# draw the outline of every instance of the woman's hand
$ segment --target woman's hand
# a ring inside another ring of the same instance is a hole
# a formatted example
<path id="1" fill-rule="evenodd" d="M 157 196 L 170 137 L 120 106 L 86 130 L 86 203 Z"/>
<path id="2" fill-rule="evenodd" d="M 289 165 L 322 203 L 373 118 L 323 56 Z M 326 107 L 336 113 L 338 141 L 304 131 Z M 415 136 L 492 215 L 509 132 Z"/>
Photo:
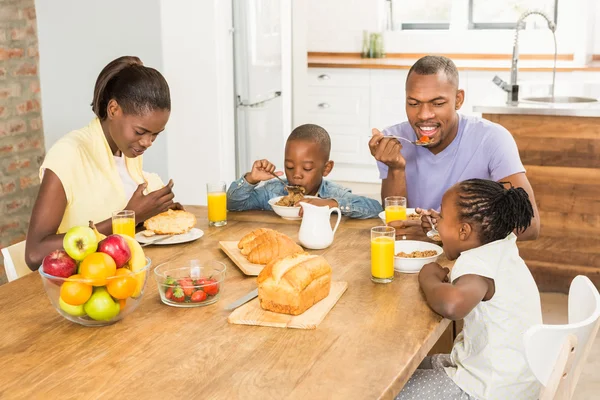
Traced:
<path id="1" fill-rule="evenodd" d="M 426 210 L 420 208 L 416 208 L 415 211 L 417 214 L 421 215 L 421 226 L 425 234 L 435 227 L 432 227 L 427 216 L 430 216 L 432 221 L 435 226 L 440 214 L 436 211 L 432 209 Z"/>
<path id="2" fill-rule="evenodd" d="M 246 181 L 251 184 L 254 185 L 262 181 L 270 180 L 274 177 L 273 174 L 280 176 L 284 174 L 281 171 L 275 172 L 276 168 L 274 164 L 269 161 L 265 159 L 255 161 L 250 172 L 245 175 Z"/>
<path id="3" fill-rule="evenodd" d="M 168 184 L 162 188 L 146 195 L 142 192 L 148 187 L 146 183 L 139 185 L 124 209 L 135 211 L 136 224 L 144 221 L 152 217 L 173 207 L 174 203 L 173 201 L 174 195 L 172 188 L 174 184 L 171 179 Z"/>

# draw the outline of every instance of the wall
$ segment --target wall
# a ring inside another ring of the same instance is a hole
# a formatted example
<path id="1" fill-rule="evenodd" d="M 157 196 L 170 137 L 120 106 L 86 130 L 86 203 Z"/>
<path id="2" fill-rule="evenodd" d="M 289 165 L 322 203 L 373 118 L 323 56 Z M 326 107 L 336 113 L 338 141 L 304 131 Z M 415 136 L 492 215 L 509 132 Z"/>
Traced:
<path id="1" fill-rule="evenodd" d="M 105 0 L 100 2 L 71 0 L 36 0 L 38 18 L 40 57 L 40 76 L 42 92 L 43 119 L 45 131 L 45 143 L 47 149 L 67 132 L 87 125 L 94 116 L 90 107 L 95 81 L 100 71 L 108 62 L 122 55 L 136 55 L 147 65 L 162 71 L 163 62 L 160 29 L 160 15 L 159 0 Z M 168 179 L 167 161 L 165 157 L 167 150 L 167 136 L 170 131 L 167 125 L 167 130 L 158 137 L 151 150 L 144 155 L 145 169 L 157 173 L 164 179 Z"/>
<path id="2" fill-rule="evenodd" d="M 29 218 L 39 186 L 37 171 L 43 158 L 43 134 L 40 104 L 38 69 L 38 43 L 36 25 L 36 12 L 33 0 L 0 0 L 0 248 L 24 240 L 27 230 Z M 0 284 L 6 282 L 3 265 L 0 269 Z M 4 263 L 0 255 L 0 264 Z"/>
<path id="3" fill-rule="evenodd" d="M 169 123 L 170 134 L 166 136 L 168 144 L 167 148 L 168 170 L 175 183 L 174 188 L 178 201 L 184 204 L 206 204 L 206 182 L 223 180 L 229 183 L 235 179 L 235 166 L 232 39 L 230 29 L 232 25 L 231 2 L 219 0 L 180 0 L 176 2 L 169 0 L 161 0 L 161 16 L 164 72 L 172 90 L 172 114 Z"/>
<path id="4" fill-rule="evenodd" d="M 362 44 L 362 30 L 380 30 L 383 13 L 383 0 L 308 0 L 308 20 L 307 45 L 308 51 L 331 52 L 360 52 Z M 466 29 L 467 21 L 466 9 L 459 14 L 464 16 L 464 20 L 459 21 L 450 30 L 440 31 L 407 31 L 385 32 L 385 48 L 388 53 L 500 53 L 511 54 L 514 34 L 512 30 L 499 30 L 475 31 Z M 557 36 L 559 53 L 574 53 L 587 51 L 587 41 L 592 39 L 594 27 L 593 21 L 582 21 L 582 16 L 590 15 L 596 6 L 594 0 L 559 0 Z M 537 54 L 554 53 L 554 48 L 550 33 L 546 30 L 524 31 L 520 37 L 520 49 L 522 53 Z M 600 49 L 600 28 L 596 27 L 596 47 Z"/>

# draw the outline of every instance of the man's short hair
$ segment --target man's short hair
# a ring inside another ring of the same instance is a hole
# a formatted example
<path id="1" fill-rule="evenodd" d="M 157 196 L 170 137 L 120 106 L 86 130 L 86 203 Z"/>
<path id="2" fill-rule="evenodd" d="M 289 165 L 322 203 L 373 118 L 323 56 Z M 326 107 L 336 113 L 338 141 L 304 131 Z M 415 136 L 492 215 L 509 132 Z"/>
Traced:
<path id="1" fill-rule="evenodd" d="M 434 75 L 440 72 L 444 73 L 450 82 L 458 88 L 459 80 L 458 71 L 453 61 L 447 57 L 434 55 L 429 55 L 421 58 L 411 67 L 408 73 L 407 82 L 412 72 L 421 75 Z"/>
<path id="2" fill-rule="evenodd" d="M 287 140 L 288 142 L 296 140 L 316 143 L 329 161 L 331 147 L 331 140 L 327 131 L 319 125 L 313 124 L 305 124 L 295 128 L 289 136 Z"/>

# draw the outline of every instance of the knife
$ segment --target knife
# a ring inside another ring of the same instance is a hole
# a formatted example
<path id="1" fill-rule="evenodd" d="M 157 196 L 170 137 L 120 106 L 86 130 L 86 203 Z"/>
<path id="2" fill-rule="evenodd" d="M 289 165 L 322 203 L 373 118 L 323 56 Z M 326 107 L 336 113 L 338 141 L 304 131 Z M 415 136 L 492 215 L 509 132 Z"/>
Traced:
<path id="1" fill-rule="evenodd" d="M 141 247 L 143 247 L 155 244 L 162 241 L 172 237 L 174 235 L 169 235 L 162 237 L 153 241 L 142 244 Z"/>
<path id="2" fill-rule="evenodd" d="M 245 295 L 239 299 L 233 302 L 225 307 L 225 310 L 232 310 L 244 304 L 258 296 L 258 289 L 254 289 L 254 290 Z"/>

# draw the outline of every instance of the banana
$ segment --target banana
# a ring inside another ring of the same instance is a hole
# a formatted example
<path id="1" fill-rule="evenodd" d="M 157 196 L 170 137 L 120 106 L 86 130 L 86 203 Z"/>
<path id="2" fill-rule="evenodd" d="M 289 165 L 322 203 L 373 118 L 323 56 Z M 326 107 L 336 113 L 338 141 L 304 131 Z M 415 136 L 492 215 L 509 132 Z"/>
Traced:
<path id="1" fill-rule="evenodd" d="M 94 221 L 89 221 L 89 227 L 94 231 L 96 238 L 97 242 L 99 242 L 106 238 L 106 235 L 103 234 L 98 231 L 93 222 Z"/>
<path id="2" fill-rule="evenodd" d="M 135 239 L 130 237 L 126 235 L 118 234 L 125 239 L 128 245 L 131 252 L 131 258 L 128 262 L 124 267 L 129 269 L 133 272 L 139 271 L 145 268 L 147 263 L 145 255 L 143 250 L 140 245 Z M 146 272 L 142 272 L 134 275 L 137 281 L 137 285 L 136 289 L 131 297 L 136 298 L 141 294 L 146 278 Z"/>

